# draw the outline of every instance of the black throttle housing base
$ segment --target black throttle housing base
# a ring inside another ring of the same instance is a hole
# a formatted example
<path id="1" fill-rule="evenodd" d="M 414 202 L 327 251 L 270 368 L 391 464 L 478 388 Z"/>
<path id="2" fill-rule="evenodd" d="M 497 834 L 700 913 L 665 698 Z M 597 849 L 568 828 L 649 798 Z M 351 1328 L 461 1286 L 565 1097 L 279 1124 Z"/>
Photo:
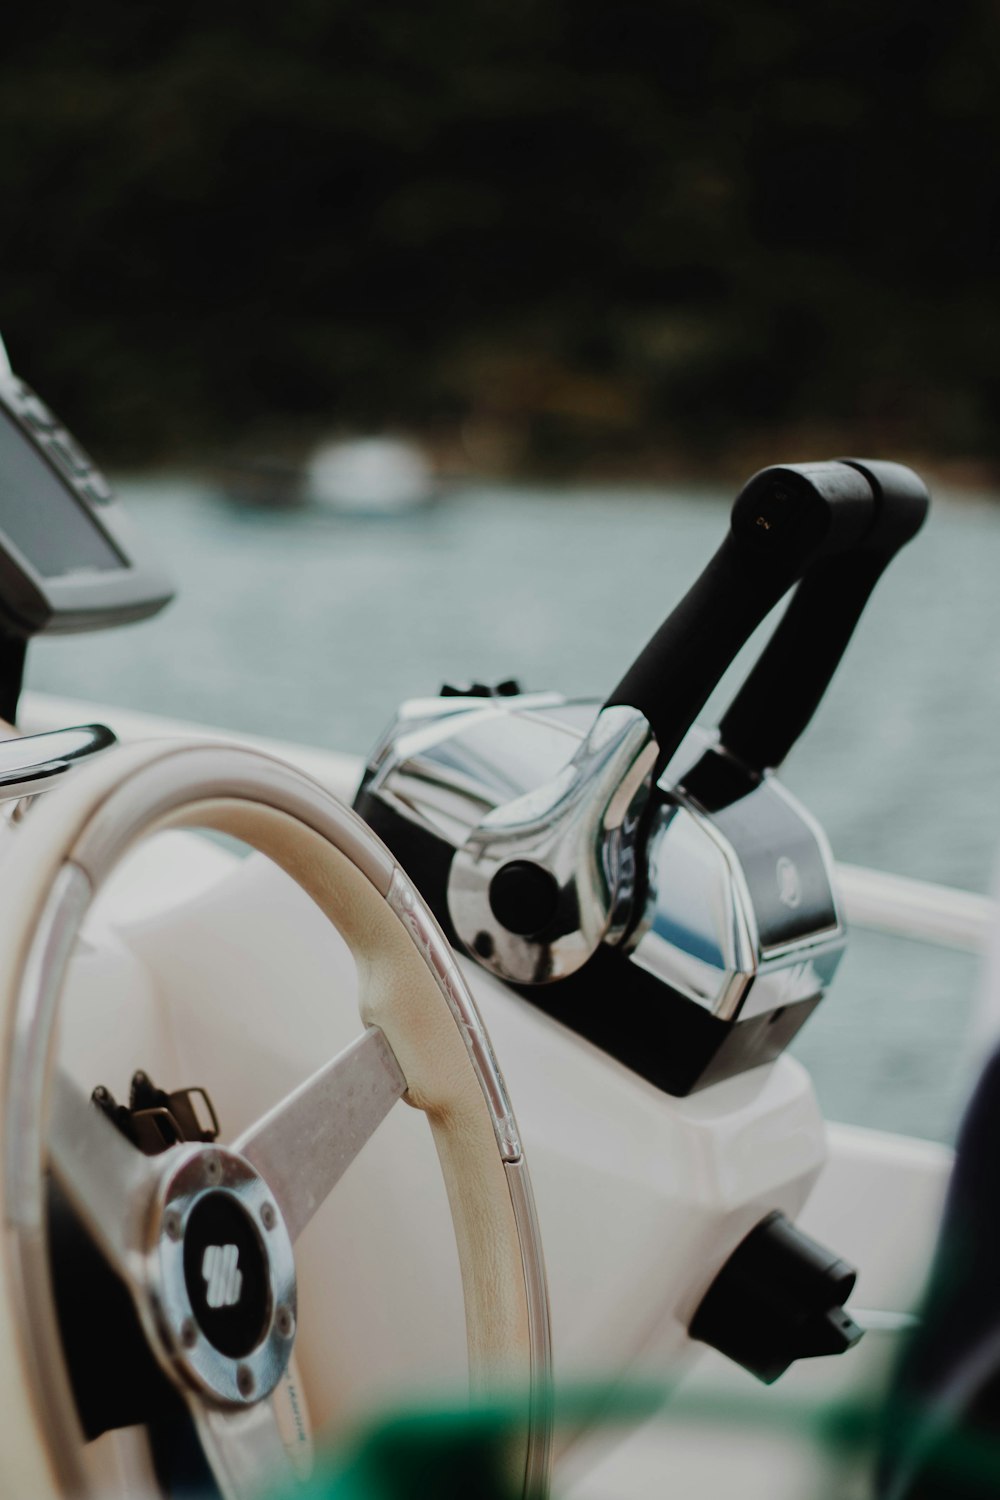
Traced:
<path id="1" fill-rule="evenodd" d="M 797 1359 L 842 1353 L 857 1344 L 863 1332 L 843 1306 L 856 1281 L 856 1270 L 802 1232 L 777 1210 L 762 1220 L 732 1253 L 703 1298 L 690 1325 L 691 1336 L 715 1348 L 770 1385 Z"/>

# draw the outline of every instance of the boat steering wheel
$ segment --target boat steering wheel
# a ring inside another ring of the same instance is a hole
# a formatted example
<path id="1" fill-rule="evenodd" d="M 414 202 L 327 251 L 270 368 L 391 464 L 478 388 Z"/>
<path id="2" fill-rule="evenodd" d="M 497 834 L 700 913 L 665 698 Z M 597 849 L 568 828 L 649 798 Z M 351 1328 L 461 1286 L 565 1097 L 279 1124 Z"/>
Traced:
<path id="1" fill-rule="evenodd" d="M 546 1393 L 550 1359 L 547 1289 L 530 1184 L 517 1128 L 485 1029 L 444 938 L 429 911 L 388 851 L 356 816 L 304 775 L 253 750 L 216 744 L 162 742 L 112 750 L 37 802 L 20 825 L 5 832 L 8 876 L 0 916 L 0 1031 L 3 1041 L 0 1160 L 6 1232 L 0 1244 L 0 1400 L 5 1414 L 0 1493 L 37 1497 L 86 1494 L 81 1427 L 60 1343 L 47 1250 L 46 1173 L 50 1170 L 93 1245 L 127 1289 L 145 1340 L 189 1413 L 224 1500 L 252 1500 L 266 1482 L 291 1476 L 273 1397 L 294 1348 L 296 1325 L 295 1240 L 398 1097 L 425 1111 L 434 1136 L 454 1222 L 463 1285 L 472 1389 L 524 1390 L 527 1415 L 510 1471 L 532 1497 L 545 1493 L 549 1452 Z M 137 1150 L 54 1062 L 57 1014 L 68 963 L 85 914 L 116 864 L 141 838 L 177 826 L 209 828 L 236 837 L 285 868 L 343 935 L 356 960 L 363 1034 L 227 1146 L 187 1142 L 150 1158 Z"/>

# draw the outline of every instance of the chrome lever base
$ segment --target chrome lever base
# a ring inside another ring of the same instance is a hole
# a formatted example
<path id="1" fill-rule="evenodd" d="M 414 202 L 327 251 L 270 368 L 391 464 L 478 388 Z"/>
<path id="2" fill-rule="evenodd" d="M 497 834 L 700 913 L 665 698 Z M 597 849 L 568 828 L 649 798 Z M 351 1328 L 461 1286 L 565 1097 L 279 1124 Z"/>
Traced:
<path id="1" fill-rule="evenodd" d="M 470 833 L 453 858 L 448 885 L 448 907 L 458 937 L 486 968 L 513 983 L 537 984 L 562 979 L 582 966 L 602 942 L 618 942 L 631 918 L 636 871 L 636 842 L 643 809 L 650 794 L 658 747 L 646 718 L 634 708 L 619 706 L 603 709 L 573 758 L 551 781 L 491 811 Z"/>

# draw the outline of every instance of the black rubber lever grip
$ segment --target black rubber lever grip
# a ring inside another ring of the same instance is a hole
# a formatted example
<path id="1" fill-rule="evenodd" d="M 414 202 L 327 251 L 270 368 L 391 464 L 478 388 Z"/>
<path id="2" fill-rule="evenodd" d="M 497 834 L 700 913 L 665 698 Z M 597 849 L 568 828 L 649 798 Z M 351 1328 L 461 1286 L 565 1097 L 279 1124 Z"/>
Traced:
<path id="1" fill-rule="evenodd" d="M 756 770 L 778 763 L 808 721 L 828 683 L 876 579 L 896 550 L 917 531 L 927 511 L 928 495 L 918 476 L 896 464 L 849 460 L 768 468 L 753 476 L 734 502 L 729 533 L 700 577 L 649 642 L 607 700 L 607 706 L 624 703 L 640 710 L 650 723 L 660 749 L 660 768 L 673 755 L 718 681 L 748 638 L 793 584 L 806 576 L 775 635 L 723 721 L 723 742 Z"/>
<path id="2" fill-rule="evenodd" d="M 878 579 L 899 549 L 917 533 L 926 517 L 931 499 L 920 477 L 907 467 L 886 461 L 846 459 L 839 461 L 861 473 L 872 487 L 875 503 L 874 521 L 863 538 L 846 553 L 823 558 L 809 568 L 764 651 L 720 723 L 721 743 L 756 772 L 780 765 L 810 721 L 831 680 Z"/>

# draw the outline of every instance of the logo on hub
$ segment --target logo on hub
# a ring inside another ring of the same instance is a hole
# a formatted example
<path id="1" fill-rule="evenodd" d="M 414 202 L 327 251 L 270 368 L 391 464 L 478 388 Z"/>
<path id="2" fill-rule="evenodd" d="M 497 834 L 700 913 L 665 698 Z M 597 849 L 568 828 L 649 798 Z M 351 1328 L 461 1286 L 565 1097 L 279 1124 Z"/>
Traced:
<path id="1" fill-rule="evenodd" d="M 240 1300 L 243 1276 L 238 1267 L 239 1251 L 237 1245 L 229 1243 L 224 1245 L 210 1245 L 205 1248 L 202 1262 L 201 1273 L 207 1285 L 206 1300 L 209 1307 L 214 1309 L 235 1306 Z"/>

